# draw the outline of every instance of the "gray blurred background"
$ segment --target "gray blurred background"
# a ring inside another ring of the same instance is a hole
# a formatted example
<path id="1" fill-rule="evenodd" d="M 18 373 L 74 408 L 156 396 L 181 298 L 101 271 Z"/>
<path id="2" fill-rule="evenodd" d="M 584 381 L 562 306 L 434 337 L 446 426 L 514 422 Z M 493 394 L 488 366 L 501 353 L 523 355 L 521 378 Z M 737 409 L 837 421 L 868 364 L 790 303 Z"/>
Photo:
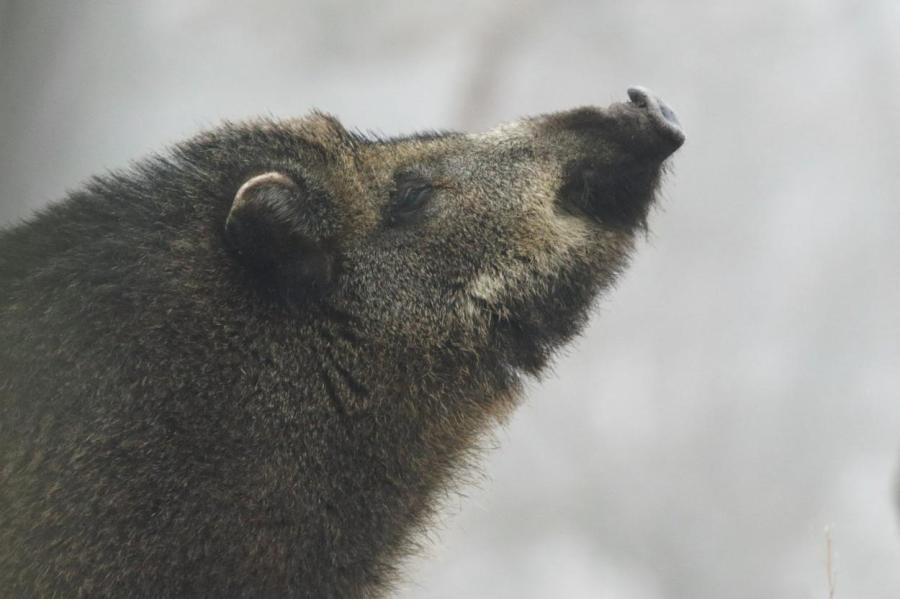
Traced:
<path id="1" fill-rule="evenodd" d="M 497 437 L 497 449 L 485 457 L 482 482 L 451 498 L 424 557 L 409 563 L 401 598 L 827 598 L 825 526 L 832 528 L 839 599 L 900 598 L 900 536 L 891 497 L 900 454 L 900 6 L 896 0 L 706 1 L 503 1 L 413 2 L 156 0 L 152 1 L 0 1 L 0 224 L 14 223 L 92 174 L 115 168 L 226 118 L 298 115 L 316 107 L 335 113 L 349 126 L 398 134 L 426 128 L 477 130 L 527 114 L 624 99 L 627 85 L 646 84 L 677 110 L 688 134 L 652 222 L 653 230 L 617 291 L 604 300 L 591 327 L 544 381 L 532 383 L 529 399 Z"/>

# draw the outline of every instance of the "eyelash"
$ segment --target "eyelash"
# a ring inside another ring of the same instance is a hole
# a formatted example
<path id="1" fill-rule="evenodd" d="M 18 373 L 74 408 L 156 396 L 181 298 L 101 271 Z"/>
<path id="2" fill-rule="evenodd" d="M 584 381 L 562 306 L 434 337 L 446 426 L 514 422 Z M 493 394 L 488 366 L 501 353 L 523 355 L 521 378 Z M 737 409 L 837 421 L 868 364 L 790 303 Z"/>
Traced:
<path id="1" fill-rule="evenodd" d="M 434 188 L 428 184 L 420 184 L 401 188 L 396 195 L 396 199 L 394 203 L 390 220 L 393 225 L 405 219 L 410 218 L 429 202 L 433 194 Z"/>

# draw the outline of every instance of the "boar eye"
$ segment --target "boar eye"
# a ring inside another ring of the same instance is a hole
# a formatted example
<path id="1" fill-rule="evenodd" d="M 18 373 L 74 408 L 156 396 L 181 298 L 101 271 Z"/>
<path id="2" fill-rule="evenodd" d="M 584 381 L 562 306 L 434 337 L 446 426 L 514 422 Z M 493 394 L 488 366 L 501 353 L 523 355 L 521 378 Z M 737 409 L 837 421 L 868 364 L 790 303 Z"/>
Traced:
<path id="1" fill-rule="evenodd" d="M 410 186 L 400 189 L 397 194 L 391 217 L 391 222 L 395 223 L 411 217 L 419 210 L 426 205 L 433 195 L 433 189 L 431 185 L 423 185 Z"/>

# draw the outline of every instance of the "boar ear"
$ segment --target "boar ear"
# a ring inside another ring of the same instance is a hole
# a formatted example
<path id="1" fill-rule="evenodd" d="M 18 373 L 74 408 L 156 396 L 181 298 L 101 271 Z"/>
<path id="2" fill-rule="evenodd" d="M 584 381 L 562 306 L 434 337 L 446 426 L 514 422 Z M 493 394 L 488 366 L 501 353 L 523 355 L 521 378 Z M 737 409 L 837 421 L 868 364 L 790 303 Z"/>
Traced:
<path id="1" fill-rule="evenodd" d="M 289 297 L 322 291 L 332 280 L 335 273 L 335 256 L 313 234 L 309 216 L 303 213 L 309 202 L 309 193 L 304 184 L 278 172 L 270 172 L 255 176 L 244 182 L 236 192 L 225 226 L 225 241 L 242 262 L 263 285 Z"/>

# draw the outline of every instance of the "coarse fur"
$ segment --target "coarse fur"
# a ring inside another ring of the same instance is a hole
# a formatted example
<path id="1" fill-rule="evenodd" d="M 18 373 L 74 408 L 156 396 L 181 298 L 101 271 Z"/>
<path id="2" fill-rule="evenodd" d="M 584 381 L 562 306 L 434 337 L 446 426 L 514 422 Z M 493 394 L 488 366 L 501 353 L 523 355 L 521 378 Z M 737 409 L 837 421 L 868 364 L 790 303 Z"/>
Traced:
<path id="1" fill-rule="evenodd" d="M 625 103 L 525 119 L 484 134 L 436 133 L 393 139 L 373 139 L 345 130 L 335 118 L 318 112 L 303 119 L 226 124 L 120 173 L 102 176 L 23 223 L 0 232 L 0 588 L 4 597 L 379 597 L 389 589 L 399 559 L 423 527 L 439 493 L 452 482 L 486 430 L 517 403 L 523 376 L 540 373 L 553 353 L 584 326 L 592 301 L 622 270 L 653 199 L 664 159 L 682 143 L 662 133 L 644 107 Z"/>

